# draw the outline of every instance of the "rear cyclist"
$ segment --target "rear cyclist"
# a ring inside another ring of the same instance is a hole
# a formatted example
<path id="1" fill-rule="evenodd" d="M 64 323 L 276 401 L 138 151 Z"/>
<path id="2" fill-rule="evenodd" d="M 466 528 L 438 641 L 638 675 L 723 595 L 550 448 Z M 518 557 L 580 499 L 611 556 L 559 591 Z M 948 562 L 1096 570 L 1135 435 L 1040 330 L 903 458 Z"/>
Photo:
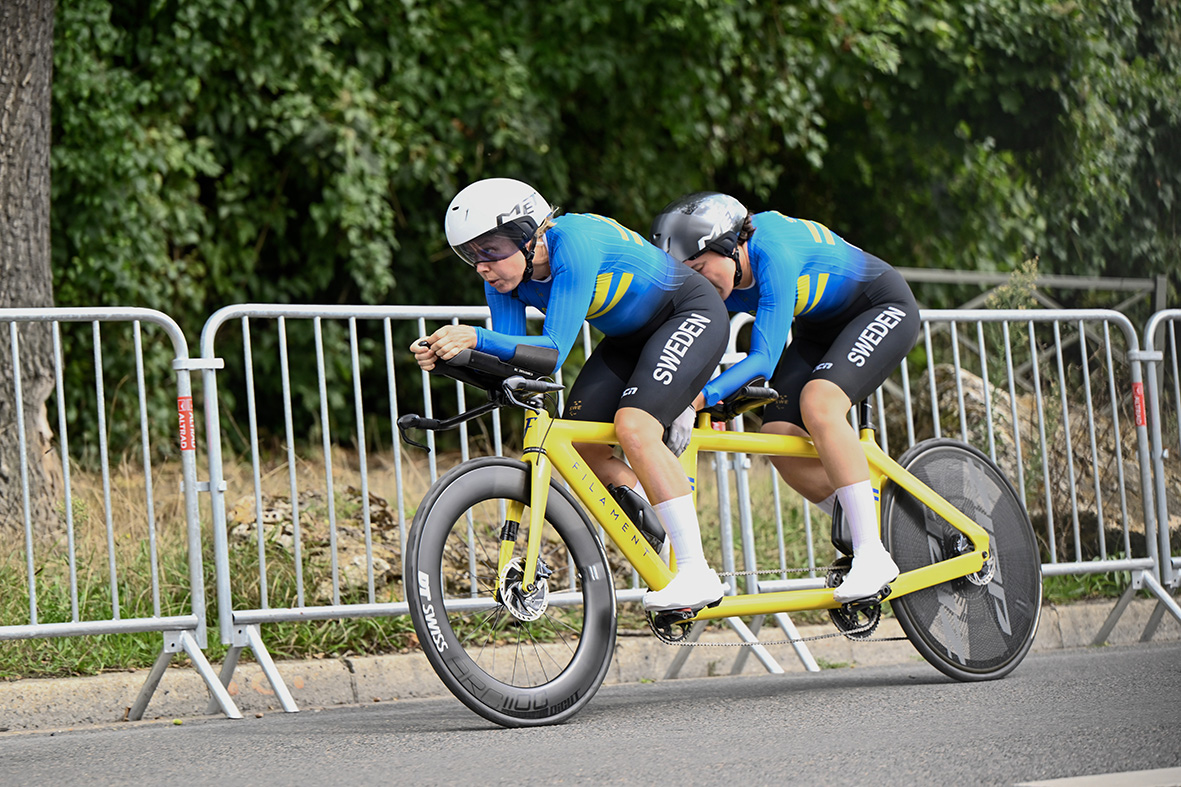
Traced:
<path id="1" fill-rule="evenodd" d="M 726 589 L 704 558 L 695 506 L 688 481 L 676 457 L 663 440 L 684 443 L 693 424 L 692 399 L 713 373 L 729 340 L 728 313 L 716 290 L 706 279 L 612 219 L 592 214 L 568 214 L 554 219 L 555 212 L 534 188 L 513 179 L 495 178 L 475 182 L 458 193 L 446 211 L 445 227 L 449 245 L 482 277 L 493 329 L 451 324 L 415 341 L 411 348 L 420 366 L 426 370 L 470 347 L 511 362 L 520 345 L 556 349 L 558 369 L 578 338 L 585 319 L 604 334 L 571 388 L 563 417 L 577 420 L 613 422 L 627 462 L 618 459 L 607 445 L 577 446 L 601 482 L 642 489 L 661 520 L 677 558 L 678 572 L 665 588 L 645 594 L 646 609 L 698 609 L 720 600 Z M 541 335 L 526 335 L 526 305 L 546 312 Z"/>
<path id="2" fill-rule="evenodd" d="M 851 245 L 820 224 L 770 211 L 751 215 L 737 199 L 717 192 L 698 192 L 671 202 L 654 220 L 651 231 L 655 244 L 703 275 L 714 285 L 730 310 L 756 313 L 748 356 L 708 383 L 693 407 L 711 406 L 757 377 L 765 377 L 781 397 L 764 409 L 764 432 L 811 437 L 820 460 L 783 457 L 771 458 L 782 477 L 805 497 L 830 514 L 838 501 L 851 531 L 854 553 L 851 569 L 833 595 L 841 603 L 874 596 L 898 576 L 898 568 L 882 544 L 868 464 L 847 414 L 852 404 L 868 396 L 891 374 L 916 342 L 919 329 L 918 305 L 902 276 L 887 263 Z"/>

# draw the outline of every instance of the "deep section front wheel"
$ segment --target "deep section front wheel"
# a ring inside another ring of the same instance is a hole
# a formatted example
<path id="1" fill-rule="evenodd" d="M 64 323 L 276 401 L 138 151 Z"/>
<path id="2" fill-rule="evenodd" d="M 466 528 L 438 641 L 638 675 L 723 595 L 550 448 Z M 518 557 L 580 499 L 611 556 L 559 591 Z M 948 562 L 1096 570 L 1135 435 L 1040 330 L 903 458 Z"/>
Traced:
<path id="1" fill-rule="evenodd" d="M 529 512 L 529 468 L 524 462 L 491 457 L 463 463 L 438 480 L 423 498 L 408 536 L 404 575 L 406 596 L 419 641 L 433 668 L 451 692 L 474 712 L 506 728 L 561 723 L 582 709 L 602 683 L 612 659 L 616 631 L 614 587 L 605 552 L 588 519 L 567 491 L 551 483 L 546 510 L 546 525 L 534 584 L 522 581 Z M 516 541 L 510 562 L 497 574 L 502 535 Z M 519 529 L 505 518 L 510 500 L 526 504 Z"/>
<path id="2" fill-rule="evenodd" d="M 935 438 L 915 445 L 900 458 L 898 463 L 988 532 L 991 555 L 980 572 L 890 600 L 892 607 L 909 639 L 928 662 L 950 677 L 966 682 L 1001 678 L 1017 666 L 1029 650 L 1039 623 L 1042 595 L 1040 555 L 1027 511 L 1005 475 L 986 455 L 962 442 Z M 888 483 L 883 488 L 881 506 L 884 543 L 903 573 L 971 551 L 972 545 L 965 536 L 899 486 Z"/>

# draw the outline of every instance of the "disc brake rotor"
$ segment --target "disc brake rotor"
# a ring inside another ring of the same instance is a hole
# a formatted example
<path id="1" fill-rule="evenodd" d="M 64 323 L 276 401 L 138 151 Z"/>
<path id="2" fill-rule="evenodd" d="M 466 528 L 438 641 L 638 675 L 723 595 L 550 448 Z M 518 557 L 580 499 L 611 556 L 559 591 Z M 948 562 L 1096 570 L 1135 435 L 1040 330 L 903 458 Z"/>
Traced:
<path id="1" fill-rule="evenodd" d="M 535 582 L 532 588 L 527 589 L 522 585 L 523 571 L 523 562 L 520 557 L 513 557 L 502 569 L 499 579 L 499 599 L 513 617 L 524 622 L 536 621 L 545 613 L 548 607 L 548 577 L 553 573 L 543 561 L 538 562 Z"/>
<path id="2" fill-rule="evenodd" d="M 984 586 L 990 583 L 995 573 L 996 567 L 996 555 L 995 546 L 992 546 L 980 570 L 965 576 L 968 581 L 978 586 Z M 964 554 L 975 550 L 965 535 L 959 534 L 955 549 L 956 554 Z"/>

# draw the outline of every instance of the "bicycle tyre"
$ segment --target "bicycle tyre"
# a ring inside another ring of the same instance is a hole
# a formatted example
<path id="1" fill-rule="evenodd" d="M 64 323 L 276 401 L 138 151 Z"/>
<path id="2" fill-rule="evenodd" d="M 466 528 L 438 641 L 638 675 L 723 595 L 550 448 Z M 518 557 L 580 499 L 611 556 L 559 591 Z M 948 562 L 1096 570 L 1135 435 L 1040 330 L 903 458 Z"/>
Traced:
<path id="1" fill-rule="evenodd" d="M 526 463 L 496 456 L 469 461 L 451 470 L 433 485 L 421 503 L 408 535 L 404 572 L 404 588 L 415 630 L 430 664 L 448 689 L 472 711 L 505 728 L 562 723 L 583 708 L 605 679 L 613 654 L 616 635 L 615 590 L 605 551 L 586 516 L 569 492 L 551 482 L 546 513 L 547 526 L 540 561 L 554 572 L 545 582 L 560 586 L 556 592 L 567 596 L 560 605 L 550 604 L 535 622 L 521 623 L 495 594 L 500 526 L 499 501 L 513 500 L 529 504 L 530 473 Z M 523 557 L 526 526 L 515 554 Z"/>
<path id="2" fill-rule="evenodd" d="M 1042 588 L 1040 554 L 1027 511 L 1004 473 L 982 452 L 960 441 L 934 438 L 915 445 L 900 458 L 898 463 L 987 530 L 990 537 L 990 550 L 995 557 L 993 574 L 986 582 L 979 572 L 891 600 L 892 607 L 907 637 L 928 662 L 945 674 L 960 681 L 981 681 L 1004 677 L 1020 663 L 1032 645 L 1040 619 Z M 956 555 L 970 546 L 958 531 L 899 486 L 886 483 L 881 502 L 884 542 L 903 573 Z"/>

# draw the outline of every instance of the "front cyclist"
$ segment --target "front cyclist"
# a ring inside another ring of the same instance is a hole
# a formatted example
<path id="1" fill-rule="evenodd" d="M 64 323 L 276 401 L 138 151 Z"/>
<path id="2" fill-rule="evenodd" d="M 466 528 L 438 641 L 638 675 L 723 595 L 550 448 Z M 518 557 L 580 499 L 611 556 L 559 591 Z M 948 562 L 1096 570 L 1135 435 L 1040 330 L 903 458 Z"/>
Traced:
<path id="1" fill-rule="evenodd" d="M 642 489 L 656 510 L 676 553 L 678 572 L 665 588 L 645 594 L 644 607 L 656 610 L 704 607 L 720 600 L 726 589 L 704 558 L 693 495 L 681 465 L 665 442 L 684 443 L 693 423 L 692 401 L 718 365 L 728 339 L 728 313 L 712 284 L 614 220 L 593 214 L 569 214 L 558 217 L 537 191 L 518 180 L 495 178 L 478 181 L 459 191 L 446 211 L 445 228 L 449 244 L 483 278 L 493 329 L 451 324 L 415 341 L 411 348 L 420 367 L 430 371 L 438 359 L 448 360 L 468 347 L 511 361 L 520 344 L 557 349 L 557 370 L 579 337 L 584 319 L 604 334 L 571 388 L 563 417 L 580 420 L 613 422 L 627 463 L 613 456 L 611 445 L 580 445 L 576 447 L 602 482 Z M 541 335 L 526 335 L 526 305 L 546 313 Z"/>
<path id="2" fill-rule="evenodd" d="M 837 500 L 850 527 L 854 551 L 853 565 L 833 597 L 841 603 L 874 596 L 898 576 L 898 568 L 882 544 L 868 464 L 847 414 L 852 403 L 867 397 L 891 374 L 916 342 L 919 329 L 918 305 L 902 276 L 887 263 L 842 240 L 823 225 L 772 211 L 751 215 L 736 198 L 713 192 L 698 192 L 673 201 L 654 219 L 651 232 L 655 244 L 703 275 L 713 284 L 731 311 L 756 312 L 748 356 L 708 383 L 693 407 L 711 406 L 756 377 L 765 377 L 781 397 L 764 409 L 764 432 L 811 437 L 820 460 L 782 457 L 771 459 L 782 477 L 805 497 L 831 514 Z"/>

